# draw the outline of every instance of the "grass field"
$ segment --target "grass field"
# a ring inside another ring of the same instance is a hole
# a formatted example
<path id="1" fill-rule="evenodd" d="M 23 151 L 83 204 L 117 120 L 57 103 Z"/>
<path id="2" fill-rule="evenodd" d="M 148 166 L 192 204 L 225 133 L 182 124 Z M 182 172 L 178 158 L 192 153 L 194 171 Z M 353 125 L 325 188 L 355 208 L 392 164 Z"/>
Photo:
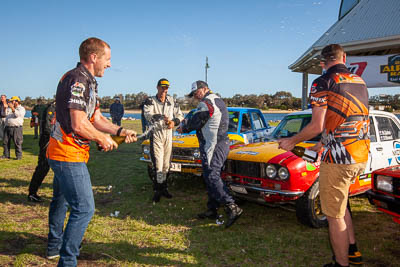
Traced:
<path id="1" fill-rule="evenodd" d="M 96 212 L 86 232 L 79 261 L 79 266 L 242 266 L 320 266 L 330 261 L 331 253 L 328 241 L 327 229 L 312 229 L 298 223 L 294 212 L 279 208 L 272 208 L 251 203 L 241 203 L 244 213 L 237 223 L 227 230 L 213 221 L 204 221 L 196 219 L 196 214 L 205 209 L 207 198 L 205 187 L 200 178 L 189 176 L 174 176 L 169 188 L 174 197 L 169 200 L 163 198 L 159 204 L 153 205 L 151 201 L 152 193 L 152 186 L 146 172 L 146 166 L 139 161 L 140 151 L 140 144 L 122 144 L 118 150 L 108 153 L 99 152 L 93 147 L 88 165 L 91 175 L 96 205 Z M 45 201 L 39 204 L 27 202 L 27 192 L 29 183 L 37 161 L 38 145 L 26 121 L 24 129 L 23 160 L 0 160 L 0 266 L 54 266 L 57 261 L 45 259 L 48 228 L 48 208 L 52 193 L 52 172 L 47 176 L 39 192 Z M 400 226 L 391 221 L 390 217 L 379 212 L 369 204 L 365 197 L 358 197 L 351 200 L 358 244 L 366 262 L 365 266 L 400 266 Z M 125 121 L 123 126 L 134 129 L 139 129 L 138 121 Z M 118 217 L 109 216 L 116 211 L 120 212 Z M 12 149 L 12 157 L 16 157 Z"/>

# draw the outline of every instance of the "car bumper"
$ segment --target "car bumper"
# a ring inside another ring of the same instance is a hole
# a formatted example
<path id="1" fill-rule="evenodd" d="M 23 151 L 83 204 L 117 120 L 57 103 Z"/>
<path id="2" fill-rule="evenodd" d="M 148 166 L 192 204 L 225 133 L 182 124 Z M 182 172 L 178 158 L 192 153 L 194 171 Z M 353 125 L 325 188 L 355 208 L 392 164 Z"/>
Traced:
<path id="1" fill-rule="evenodd" d="M 176 171 L 172 170 L 170 170 L 174 172 L 191 173 L 197 175 L 201 175 L 202 171 L 202 165 L 198 163 L 179 162 L 174 162 L 174 161 L 171 163 L 180 164 L 181 168 L 181 170 L 180 171 Z M 148 163 L 151 163 L 151 160 L 143 157 L 142 158 L 141 156 L 140 161 Z"/>
<path id="2" fill-rule="evenodd" d="M 295 200 L 302 196 L 305 193 L 302 191 L 278 190 L 263 188 L 255 186 L 246 185 L 240 184 L 234 184 L 232 183 L 228 185 L 232 194 L 237 197 L 245 199 L 262 203 L 279 202 L 283 202 L 288 201 Z"/>
<path id="3" fill-rule="evenodd" d="M 400 219 L 400 199 L 390 196 L 389 196 L 369 190 L 368 192 L 367 190 L 367 195 L 371 203 L 372 203 L 378 207 L 378 209 L 382 211 Z"/>

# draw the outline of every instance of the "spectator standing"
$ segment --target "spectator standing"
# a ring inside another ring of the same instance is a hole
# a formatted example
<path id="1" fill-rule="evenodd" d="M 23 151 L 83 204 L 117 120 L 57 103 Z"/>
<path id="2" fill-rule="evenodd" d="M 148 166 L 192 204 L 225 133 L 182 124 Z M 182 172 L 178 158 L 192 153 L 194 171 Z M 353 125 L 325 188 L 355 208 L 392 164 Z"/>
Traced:
<path id="1" fill-rule="evenodd" d="M 121 120 L 124 114 L 124 109 L 123 105 L 120 100 L 120 98 L 116 96 L 115 98 L 114 96 L 114 102 L 110 107 L 110 114 L 112 119 L 112 123 L 117 125 L 120 126 L 121 126 Z"/>
<path id="2" fill-rule="evenodd" d="M 40 125 L 43 115 L 44 110 L 46 107 L 46 105 L 42 104 L 42 99 L 38 98 L 37 103 L 33 108 L 31 111 L 31 120 L 30 127 L 34 127 L 34 139 L 37 139 L 39 134 L 40 134 Z"/>
<path id="3" fill-rule="evenodd" d="M 46 105 L 41 117 L 40 126 L 39 152 L 38 159 L 38 163 L 33 174 L 29 187 L 28 201 L 35 202 L 42 202 L 41 197 L 37 195 L 38 190 L 42 183 L 48 172 L 50 167 L 47 160 L 46 156 L 46 152 L 48 145 L 50 137 L 51 129 L 55 122 L 55 102 Z"/>
<path id="4" fill-rule="evenodd" d="M 365 83 L 362 78 L 350 72 L 345 65 L 346 59 L 346 54 L 341 46 L 337 44 L 332 44 L 323 48 L 321 52 L 321 67 L 327 72 L 313 81 L 310 91 L 310 98 L 312 109 L 312 121 L 293 137 L 278 139 L 279 147 L 286 150 L 292 150 L 297 143 L 311 139 L 322 132 L 322 139 L 317 145 L 308 149 L 319 151 L 324 146 L 320 167 L 319 184 L 321 207 L 322 211 L 327 217 L 329 228 L 329 237 L 334 256 L 332 262 L 323 266 L 328 267 L 350 266 L 349 264 L 362 264 L 362 255 L 357 249 L 348 196 L 349 188 L 356 178 L 363 173 L 367 163 L 370 145 L 369 134 L 369 122 L 368 91 Z"/>
<path id="5" fill-rule="evenodd" d="M 243 211 L 235 202 L 221 178 L 221 171 L 229 152 L 229 140 L 228 135 L 229 115 L 225 104 L 222 99 L 210 91 L 206 82 L 202 81 L 197 81 L 192 84 L 192 88 L 189 97 L 194 96 L 199 102 L 196 110 L 188 121 L 185 120 L 178 129 L 178 132 L 188 133 L 195 130 L 198 139 L 201 156 L 203 172 L 203 177 L 207 187 L 208 197 L 207 210 L 197 215 L 201 219 L 216 219 L 219 217 L 217 211 L 221 204 L 225 206 L 225 211 L 227 215 L 227 221 L 225 225 L 226 228 L 230 227 L 241 215 Z"/>
<path id="6" fill-rule="evenodd" d="M 16 159 L 21 161 L 22 157 L 23 130 L 23 124 L 25 113 L 26 112 L 24 107 L 20 105 L 21 99 L 17 96 L 13 96 L 8 103 L 8 107 L 5 111 L 6 119 L 5 124 L 5 128 L 3 140 L 3 156 L 0 158 L 6 159 L 10 159 L 11 140 L 13 141 L 15 148 Z"/>
<path id="7" fill-rule="evenodd" d="M 5 127 L 5 120 L 6 116 L 5 113 L 8 106 L 7 103 L 6 95 L 2 94 L 4 95 L 1 95 L 0 104 L 0 140 L 4 139 L 3 138 Z"/>

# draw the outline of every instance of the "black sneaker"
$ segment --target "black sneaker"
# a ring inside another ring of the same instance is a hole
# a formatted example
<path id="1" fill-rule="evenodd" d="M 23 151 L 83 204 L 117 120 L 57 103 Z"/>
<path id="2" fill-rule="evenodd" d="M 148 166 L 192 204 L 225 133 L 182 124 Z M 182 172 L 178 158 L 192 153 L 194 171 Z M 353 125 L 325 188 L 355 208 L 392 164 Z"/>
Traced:
<path id="1" fill-rule="evenodd" d="M 9 159 L 11 158 L 4 155 L 0 157 L 0 159 Z"/>
<path id="2" fill-rule="evenodd" d="M 202 213 L 200 213 L 196 216 L 200 219 L 211 219 L 215 220 L 219 218 L 218 214 L 216 210 L 215 210 L 210 209 Z"/>
<path id="3" fill-rule="evenodd" d="M 349 251 L 348 259 L 350 264 L 355 265 L 362 265 L 363 263 L 361 252 L 358 251 L 352 252 Z"/>
<path id="4" fill-rule="evenodd" d="M 162 194 L 161 191 L 154 191 L 154 194 L 152 200 L 155 204 L 156 203 L 160 202 L 161 194 Z"/>
<path id="5" fill-rule="evenodd" d="M 225 226 L 225 228 L 227 228 L 234 224 L 236 220 L 240 217 L 243 211 L 239 206 L 234 203 L 233 203 L 226 204 L 225 209 L 225 210 L 227 214 L 227 222 Z"/>
<path id="6" fill-rule="evenodd" d="M 42 198 L 40 197 L 36 194 L 32 194 L 28 195 L 28 201 L 33 202 L 43 202 Z"/>
<path id="7" fill-rule="evenodd" d="M 173 197 L 169 192 L 167 189 L 168 188 L 166 188 L 162 190 L 161 194 L 165 197 L 169 199 L 171 199 Z"/>

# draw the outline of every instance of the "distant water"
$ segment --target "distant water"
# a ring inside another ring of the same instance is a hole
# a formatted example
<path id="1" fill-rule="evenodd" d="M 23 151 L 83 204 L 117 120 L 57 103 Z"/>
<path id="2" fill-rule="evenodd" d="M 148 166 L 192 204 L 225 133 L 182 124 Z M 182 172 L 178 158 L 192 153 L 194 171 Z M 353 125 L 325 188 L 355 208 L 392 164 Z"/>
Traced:
<path id="1" fill-rule="evenodd" d="M 278 121 L 283 119 L 283 117 L 291 113 L 263 113 L 265 118 L 267 122 L 270 121 Z M 125 114 L 124 117 L 131 118 L 140 119 L 140 114 L 134 113 L 136 114 Z M 31 116 L 31 111 L 26 111 L 25 118 L 30 118 Z M 106 117 L 110 117 L 110 114 L 108 113 L 104 113 L 102 114 Z M 400 120 L 400 114 L 396 114 L 396 115 Z"/>
<path id="2" fill-rule="evenodd" d="M 266 120 L 269 121 L 275 121 L 280 120 L 286 115 L 290 113 L 263 113 Z M 133 114 L 125 114 L 124 117 L 129 118 L 141 119 L 140 118 L 140 114 L 135 113 Z M 26 111 L 25 118 L 30 118 L 31 116 L 31 111 Z M 106 118 L 110 117 L 110 114 L 108 113 L 102 113 Z"/>

